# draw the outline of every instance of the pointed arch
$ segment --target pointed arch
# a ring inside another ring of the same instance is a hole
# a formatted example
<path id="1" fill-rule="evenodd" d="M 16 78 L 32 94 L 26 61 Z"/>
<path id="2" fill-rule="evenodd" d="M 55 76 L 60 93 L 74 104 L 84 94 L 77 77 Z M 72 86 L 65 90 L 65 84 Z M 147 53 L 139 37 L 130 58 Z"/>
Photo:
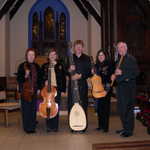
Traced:
<path id="1" fill-rule="evenodd" d="M 38 40 L 39 38 L 39 33 L 40 29 L 39 22 L 39 17 L 37 12 L 35 12 L 32 17 L 32 23 L 33 21 L 32 26 L 32 40 Z"/>
<path id="2" fill-rule="evenodd" d="M 60 20 L 59 33 L 59 39 L 62 40 L 66 40 L 66 15 L 63 13 L 62 12 L 60 16 Z"/>
<path id="3" fill-rule="evenodd" d="M 45 9 L 44 16 L 44 39 L 47 40 L 54 40 L 55 38 L 55 30 L 54 32 L 55 28 L 55 25 L 54 12 L 52 8 L 50 7 L 49 7 Z"/>

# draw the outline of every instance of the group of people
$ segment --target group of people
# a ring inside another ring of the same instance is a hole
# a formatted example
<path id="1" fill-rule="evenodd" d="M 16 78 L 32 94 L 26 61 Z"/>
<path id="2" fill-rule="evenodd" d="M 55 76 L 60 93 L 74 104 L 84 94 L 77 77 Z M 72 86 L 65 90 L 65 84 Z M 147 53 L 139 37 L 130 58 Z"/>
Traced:
<path id="1" fill-rule="evenodd" d="M 57 132 L 59 128 L 59 107 L 61 102 L 61 98 L 62 94 L 66 92 L 66 76 L 69 80 L 68 85 L 68 111 L 69 113 L 74 103 L 73 90 L 74 90 L 71 85 L 73 80 L 77 80 L 79 89 L 80 103 L 87 117 L 88 101 L 88 86 L 87 79 L 93 76 L 95 73 L 102 78 L 102 83 L 107 94 L 103 97 L 99 98 L 95 98 L 97 117 L 98 121 L 98 125 L 96 129 L 99 131 L 108 132 L 109 130 L 110 103 L 111 99 L 112 87 L 112 82 L 116 81 L 118 108 L 123 129 L 115 131 L 123 137 L 128 137 L 133 135 L 134 125 L 134 105 L 136 85 L 136 78 L 139 72 L 137 64 L 135 58 L 127 53 L 127 44 L 124 42 L 119 42 L 117 45 L 117 50 L 119 54 L 118 60 L 115 63 L 111 62 L 106 52 L 107 51 L 100 50 L 97 52 L 95 65 L 94 66 L 94 72 L 91 63 L 90 57 L 84 53 L 84 44 L 82 40 L 78 40 L 74 42 L 73 49 L 73 59 L 74 63 L 72 64 L 68 63 L 65 67 L 60 61 L 58 57 L 57 52 L 55 48 L 50 48 L 48 56 L 48 62 L 44 64 L 40 67 L 35 61 L 36 57 L 36 53 L 35 49 L 29 48 L 26 52 L 25 56 L 26 60 L 18 66 L 17 79 L 19 86 L 19 91 L 21 95 L 21 109 L 22 114 L 23 128 L 26 133 L 36 133 L 36 126 L 37 122 L 36 118 L 37 104 L 37 96 L 39 96 L 43 88 L 48 85 L 48 72 L 50 64 L 53 64 L 53 70 L 51 70 L 51 83 L 55 88 L 56 86 L 57 94 L 54 101 L 58 104 L 58 112 L 56 116 L 52 118 L 46 118 L 46 126 L 47 132 Z M 26 93 L 27 89 L 32 94 L 31 98 L 27 98 Z M 124 57 L 119 67 L 117 65 L 121 57 Z M 26 82 L 28 81 L 29 85 L 27 87 Z M 72 76 L 71 72 L 75 72 Z"/>

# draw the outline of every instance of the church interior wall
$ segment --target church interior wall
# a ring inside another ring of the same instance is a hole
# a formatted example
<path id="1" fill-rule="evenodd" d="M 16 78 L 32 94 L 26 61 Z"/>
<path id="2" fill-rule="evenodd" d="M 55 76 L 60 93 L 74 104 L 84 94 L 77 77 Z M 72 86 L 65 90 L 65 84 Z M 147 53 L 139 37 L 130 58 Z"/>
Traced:
<path id="1" fill-rule="evenodd" d="M 14 75 L 14 74 L 17 70 L 18 65 L 23 61 L 24 61 L 24 54 L 26 50 L 28 47 L 28 19 L 29 11 L 36 1 L 37 0 L 31 0 L 29 1 L 25 1 L 13 18 L 10 22 L 9 25 L 10 29 L 9 36 L 10 42 L 8 42 L 9 46 L 10 56 L 10 75 Z M 63 0 L 62 1 L 66 6 L 69 12 L 70 16 L 70 41 L 74 42 L 72 41 L 79 39 L 83 40 L 85 44 L 85 53 L 95 56 L 96 51 L 101 48 L 100 32 L 100 28 L 93 18 L 90 27 L 92 28 L 89 36 L 89 29 L 88 22 L 81 13 L 73 1 Z M 1 60 L 0 69 L 1 67 L 0 72 L 1 76 L 4 75 L 5 71 L 5 66 L 6 68 L 8 64 L 4 65 L 6 57 L 3 53 L 5 50 L 3 43 L 0 47 L 1 50 L 3 55 L 0 56 L 1 57 L 0 62 Z M 4 23 L 0 23 L 0 27 L 1 25 L 2 27 L 0 30 L 1 35 L 4 35 L 4 36 L 0 37 L 4 39 L 1 40 L 4 44 L 3 40 L 5 40 L 3 29 L 5 25 Z M 90 34 L 92 38 L 89 38 Z M 0 22 L 3 22 L 2 19 Z M 91 39 L 91 41 L 88 40 Z"/>

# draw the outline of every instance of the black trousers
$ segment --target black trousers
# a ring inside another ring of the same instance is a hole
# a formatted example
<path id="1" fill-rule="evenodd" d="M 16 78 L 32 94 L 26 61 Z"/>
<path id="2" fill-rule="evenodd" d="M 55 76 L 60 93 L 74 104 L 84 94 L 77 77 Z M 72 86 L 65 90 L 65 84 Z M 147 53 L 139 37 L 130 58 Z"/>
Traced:
<path id="1" fill-rule="evenodd" d="M 79 102 L 83 108 L 87 116 L 88 101 L 88 87 L 86 79 L 85 81 L 83 80 L 82 82 L 78 83 L 79 95 Z M 69 113 L 73 105 L 76 100 L 75 101 L 76 95 L 73 95 L 77 93 L 74 93 L 74 87 L 73 83 L 74 85 L 73 81 L 71 82 L 70 80 L 68 88 L 68 111 Z"/>
<path id="2" fill-rule="evenodd" d="M 57 96 L 55 97 L 55 101 L 58 105 L 58 111 L 57 115 L 53 118 L 49 119 L 48 117 L 46 120 L 46 125 L 47 129 L 58 129 L 59 127 L 59 111 L 61 99 L 61 92 L 59 91 L 57 91 Z"/>
<path id="3" fill-rule="evenodd" d="M 36 127 L 36 101 L 37 103 L 36 98 L 36 97 L 35 95 L 31 102 L 27 101 L 26 101 L 23 99 L 21 99 L 21 105 L 22 119 L 23 127 L 24 131 L 28 132 L 29 131 L 34 131 Z"/>
<path id="4" fill-rule="evenodd" d="M 102 98 L 96 99 L 96 104 L 97 102 L 96 107 L 97 112 L 98 124 L 98 128 L 100 128 L 106 131 L 110 130 L 109 129 L 109 123 L 110 109 L 110 95 L 106 95 L 108 96 Z"/>
<path id="5" fill-rule="evenodd" d="M 134 129 L 134 112 L 135 96 L 136 87 L 135 83 L 131 83 L 125 82 L 126 83 L 121 83 L 117 86 L 117 90 L 118 106 L 118 110 L 120 117 L 123 128 L 127 132 L 132 134 Z"/>

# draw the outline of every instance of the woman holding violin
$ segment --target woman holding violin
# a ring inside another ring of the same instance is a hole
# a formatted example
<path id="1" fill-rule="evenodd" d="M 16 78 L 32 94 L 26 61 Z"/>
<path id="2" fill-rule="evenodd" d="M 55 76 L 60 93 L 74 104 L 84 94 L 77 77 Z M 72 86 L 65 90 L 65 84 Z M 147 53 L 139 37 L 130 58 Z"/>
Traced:
<path id="1" fill-rule="evenodd" d="M 59 108 L 61 99 L 61 95 L 65 92 L 66 88 L 66 78 L 65 74 L 66 74 L 63 64 L 58 60 L 58 56 L 55 48 L 51 48 L 48 55 L 48 62 L 42 65 L 41 72 L 42 70 L 42 85 L 43 89 L 41 90 L 41 94 L 44 100 L 43 101 L 44 105 L 43 103 L 43 107 L 42 104 L 41 103 L 41 108 L 39 108 L 41 112 L 41 116 L 43 115 L 44 118 L 46 118 L 46 124 L 47 132 L 57 132 L 59 127 Z M 44 109 L 46 107 L 46 117 L 42 111 L 42 106 Z M 44 106 L 45 104 L 48 106 Z M 49 73 L 50 70 L 50 75 Z M 50 90 L 49 88 L 50 85 Z"/>
<path id="2" fill-rule="evenodd" d="M 111 91 L 109 91 L 110 89 L 110 81 L 111 83 L 110 77 L 113 72 L 113 67 L 111 62 L 107 59 L 107 55 L 105 51 L 101 50 L 100 49 L 97 53 L 96 59 L 96 63 L 93 70 L 92 71 L 93 75 L 95 73 L 99 76 L 101 77 L 102 81 L 102 85 L 103 85 L 106 92 L 107 93 L 106 96 L 99 98 L 95 98 L 96 102 L 97 113 L 98 121 L 98 126 L 97 130 L 99 131 L 108 132 L 109 128 L 109 121 L 110 107 L 110 103 Z"/>
<path id="3" fill-rule="evenodd" d="M 21 63 L 18 68 L 17 76 L 17 80 L 19 85 L 19 91 L 21 95 L 21 110 L 22 114 L 23 128 L 26 133 L 35 133 L 36 125 L 36 106 L 37 94 L 39 93 L 40 85 L 40 67 L 35 63 L 36 53 L 35 49 L 31 48 L 29 50 L 28 48 L 25 54 L 25 62 Z"/>

